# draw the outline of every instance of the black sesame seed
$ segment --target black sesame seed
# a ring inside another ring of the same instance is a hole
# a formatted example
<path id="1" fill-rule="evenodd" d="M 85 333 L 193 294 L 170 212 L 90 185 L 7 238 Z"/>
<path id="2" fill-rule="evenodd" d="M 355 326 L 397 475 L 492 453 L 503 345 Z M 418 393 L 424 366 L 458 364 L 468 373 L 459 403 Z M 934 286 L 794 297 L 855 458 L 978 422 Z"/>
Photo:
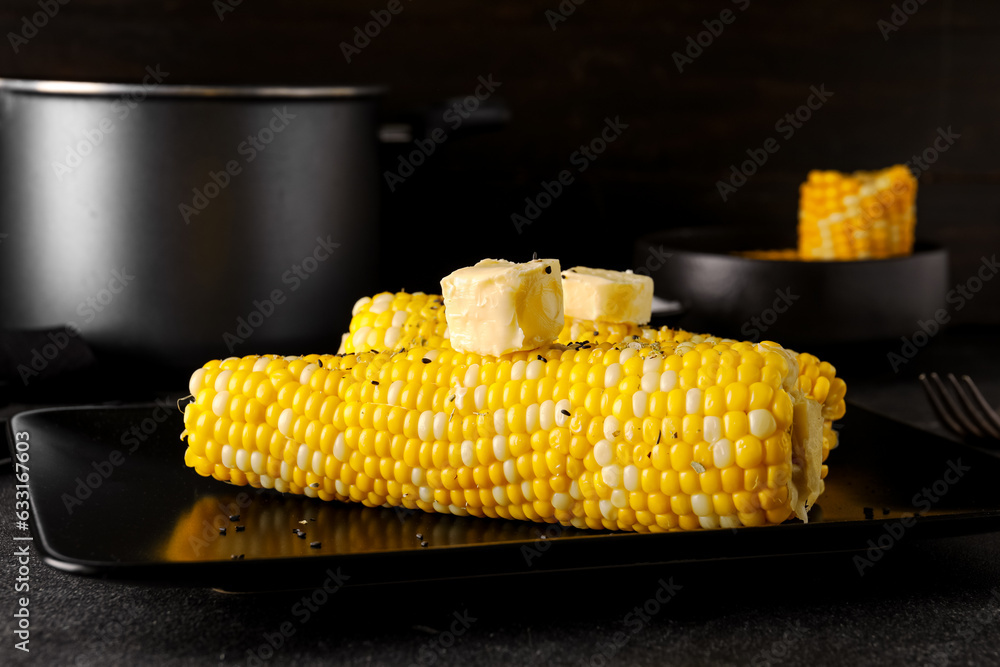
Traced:
<path id="1" fill-rule="evenodd" d="M 310 486 L 312 488 L 319 488 L 319 486 L 320 486 L 318 482 L 313 482 L 315 483 L 311 483 Z"/>
<path id="2" fill-rule="evenodd" d="M 656 444 L 660 444 L 662 436 L 662 432 L 659 432 L 657 437 Z"/>
<path id="3" fill-rule="evenodd" d="M 882 513 L 883 515 L 887 515 L 890 513 L 890 509 L 888 508 L 882 508 Z"/>
<path id="4" fill-rule="evenodd" d="M 560 411 L 563 415 L 567 416 L 571 416 L 571 413 L 568 411 L 564 409 L 563 409 Z"/>
<path id="5" fill-rule="evenodd" d="M 425 357 L 423 358 L 422 359 L 422 363 L 427 364 L 431 363 L 431 360 Z"/>
<path id="6" fill-rule="evenodd" d="M 551 266 L 546 266 L 545 271 L 546 274 L 551 274 Z"/>
<path id="7" fill-rule="evenodd" d="M 301 531 L 297 533 L 297 535 L 300 539 L 304 539 L 306 537 L 306 533 L 302 531 Z"/>
<path id="8" fill-rule="evenodd" d="M 428 542 L 426 541 L 421 541 L 420 544 L 421 547 L 426 547 L 428 546 Z"/>
<path id="9" fill-rule="evenodd" d="M 320 548 L 322 544 L 319 541 L 315 541 L 310 543 L 310 547 L 313 548 Z"/>
<path id="10" fill-rule="evenodd" d="M 244 558 L 244 554 L 232 554 L 231 557 L 232 560 L 243 560 Z"/>
<path id="11" fill-rule="evenodd" d="M 243 525 L 237 525 L 235 528 L 236 532 L 244 532 L 245 528 L 245 526 Z"/>
<path id="12" fill-rule="evenodd" d="M 380 382 L 373 380 L 371 382 L 372 385 L 378 386 Z"/>
<path id="13" fill-rule="evenodd" d="M 421 533 L 416 533 L 416 537 L 418 540 L 422 540 L 423 538 L 423 534 Z"/>
<path id="14" fill-rule="evenodd" d="M 225 536 L 227 533 L 226 534 L 226 529 L 225 527 L 221 527 L 220 529 L 219 527 L 219 533 L 221 536 Z"/>
<path id="15" fill-rule="evenodd" d="M 235 515 L 231 515 L 229 516 L 229 520 L 234 522 L 239 520 L 240 519 L 240 515 L 236 514 Z"/>
<path id="16" fill-rule="evenodd" d="M 874 517 L 874 512 L 873 508 L 869 507 L 864 507 L 863 509 L 864 515 L 866 520 L 872 520 Z"/>
<path id="17" fill-rule="evenodd" d="M 547 361 L 541 354 L 537 355 L 537 359 L 541 361 L 546 362 Z"/>

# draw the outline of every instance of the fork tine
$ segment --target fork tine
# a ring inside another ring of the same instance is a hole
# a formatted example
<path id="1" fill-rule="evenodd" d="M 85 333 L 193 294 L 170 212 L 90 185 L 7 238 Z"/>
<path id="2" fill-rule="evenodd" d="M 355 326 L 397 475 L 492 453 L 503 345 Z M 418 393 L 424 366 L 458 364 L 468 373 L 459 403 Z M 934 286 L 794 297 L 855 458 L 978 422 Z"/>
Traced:
<path id="1" fill-rule="evenodd" d="M 962 378 L 978 404 L 982 413 L 980 420 L 981 425 L 995 438 L 1000 439 L 1000 417 L 984 398 L 976 385 L 968 375 L 963 375 Z"/>
<path id="2" fill-rule="evenodd" d="M 918 378 L 924 388 L 932 407 L 939 418 L 949 429 L 959 435 L 964 435 L 965 431 L 943 404 L 937 389 L 930 382 L 926 374 L 921 373 Z M 937 384 L 940 389 L 941 395 L 948 396 L 938 379 Z M 936 378 L 936 374 L 931 374 Z"/>
<path id="3" fill-rule="evenodd" d="M 968 433 L 977 438 L 981 438 L 985 437 L 982 431 L 968 416 L 966 412 L 955 401 L 945 388 L 939 377 L 936 373 L 932 373 L 931 377 L 939 386 L 948 404 L 958 419 L 966 429 Z M 964 404 L 968 405 L 968 400 L 953 374 L 949 373 L 948 378 L 955 389 L 960 399 Z"/>

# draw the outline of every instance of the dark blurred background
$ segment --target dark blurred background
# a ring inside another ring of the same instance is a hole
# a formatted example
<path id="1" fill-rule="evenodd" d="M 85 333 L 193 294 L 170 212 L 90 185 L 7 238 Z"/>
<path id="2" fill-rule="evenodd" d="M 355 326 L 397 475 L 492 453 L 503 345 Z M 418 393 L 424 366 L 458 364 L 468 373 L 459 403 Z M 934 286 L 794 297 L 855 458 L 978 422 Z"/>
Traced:
<path id="1" fill-rule="evenodd" d="M 474 92 L 481 76 L 500 82 L 494 100 L 503 99 L 512 114 L 505 128 L 452 137 L 392 193 L 383 180 L 381 288 L 436 291 L 441 275 L 486 256 L 523 260 L 537 252 L 571 265 L 628 266 L 635 238 L 663 227 L 722 223 L 794 230 L 799 184 L 811 168 L 875 169 L 910 160 L 932 146 L 940 131 L 961 135 L 920 174 L 918 236 L 944 243 L 951 249 L 953 281 L 962 282 L 1000 247 L 1000 176 L 995 157 L 1000 149 L 1000 6 L 990 0 L 879 2 L 634 1 L 630 2 L 473 2 L 400 0 L 403 10 L 348 63 L 341 45 L 388 3 L 302 1 L 265 4 L 198 1 L 70 0 L 27 45 L 0 48 L 0 74 L 9 77 L 136 81 L 155 64 L 170 74 L 169 83 L 385 83 L 391 88 L 384 107 L 386 121 L 404 118 Z M 715 184 L 772 136 L 781 148 L 725 203 Z M 518 232 L 510 219 L 564 169 L 572 169 L 576 180 L 534 221 Z M 573 153 L 598 135 L 608 117 L 629 126 L 582 174 L 571 163 Z M 1000 289 L 991 286 L 954 317 L 957 322 L 1000 322 Z M 774 124 L 806 102 L 812 86 L 833 93 L 790 138 Z M 6 0 L 0 9 L 7 42 L 26 16 L 38 12 L 38 0 Z M 396 145 L 385 150 L 386 169 L 398 167 L 396 154 L 413 147 Z M 699 53 L 688 39 L 708 41 L 707 29 L 724 27 Z M 724 9 L 731 23 L 717 23 Z M 692 61 L 675 62 L 686 50 Z"/>

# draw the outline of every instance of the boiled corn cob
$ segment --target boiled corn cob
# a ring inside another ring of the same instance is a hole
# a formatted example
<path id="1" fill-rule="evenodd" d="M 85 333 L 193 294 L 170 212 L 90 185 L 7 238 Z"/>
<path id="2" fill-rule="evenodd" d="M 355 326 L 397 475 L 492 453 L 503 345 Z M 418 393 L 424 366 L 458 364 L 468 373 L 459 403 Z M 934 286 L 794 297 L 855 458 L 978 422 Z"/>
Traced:
<path id="1" fill-rule="evenodd" d="M 644 532 L 781 523 L 794 514 L 802 519 L 822 490 L 819 405 L 794 388 L 799 373 L 796 358 L 774 343 L 730 343 L 709 339 L 670 345 L 554 345 L 497 358 L 424 347 L 354 354 L 295 357 L 252 356 L 211 361 L 192 375 L 190 389 L 194 401 L 185 407 L 186 464 L 202 475 L 237 484 L 377 506 L 395 506 L 454 514 L 541 521 L 585 528 L 632 530 Z"/>
<path id="2" fill-rule="evenodd" d="M 417 344 L 436 349 L 451 349 L 442 296 L 400 292 L 395 294 L 382 293 L 370 298 L 365 296 L 355 304 L 349 330 L 341 351 L 352 353 L 391 349 L 407 349 Z M 821 474 L 824 480 L 828 473 L 827 460 L 830 450 L 837 446 L 837 436 L 832 423 L 844 416 L 846 387 L 844 380 L 837 377 L 835 367 L 809 354 L 799 354 L 798 359 L 800 370 L 797 388 L 821 404 L 824 420 L 822 458 L 824 463 Z M 669 346 L 689 342 L 699 343 L 712 337 L 664 327 L 657 329 L 626 323 L 597 322 L 567 318 L 556 342 L 564 345 L 581 341 L 616 344 L 633 341 Z M 736 341 L 722 339 L 728 345 Z"/>
<path id="3" fill-rule="evenodd" d="M 799 229 L 799 257 L 805 260 L 844 260 L 882 258 L 911 254 L 913 246 L 915 223 L 915 203 L 917 182 L 906 166 L 898 165 L 880 171 L 845 174 L 834 171 L 812 171 L 800 188 Z"/>

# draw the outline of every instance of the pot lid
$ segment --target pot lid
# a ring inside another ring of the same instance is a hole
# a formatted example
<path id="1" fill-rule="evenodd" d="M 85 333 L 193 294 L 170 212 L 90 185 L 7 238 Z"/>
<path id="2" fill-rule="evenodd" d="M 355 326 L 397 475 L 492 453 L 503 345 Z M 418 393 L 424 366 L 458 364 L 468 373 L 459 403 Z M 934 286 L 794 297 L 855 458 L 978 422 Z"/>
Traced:
<path id="1" fill-rule="evenodd" d="M 94 96 L 140 95 L 159 97 L 253 98 L 346 98 L 380 96 L 386 93 L 385 86 L 277 85 L 190 85 L 158 83 L 159 77 L 153 68 L 147 68 L 149 74 L 142 83 L 119 83 L 0 78 L 0 90 L 44 94 Z"/>

